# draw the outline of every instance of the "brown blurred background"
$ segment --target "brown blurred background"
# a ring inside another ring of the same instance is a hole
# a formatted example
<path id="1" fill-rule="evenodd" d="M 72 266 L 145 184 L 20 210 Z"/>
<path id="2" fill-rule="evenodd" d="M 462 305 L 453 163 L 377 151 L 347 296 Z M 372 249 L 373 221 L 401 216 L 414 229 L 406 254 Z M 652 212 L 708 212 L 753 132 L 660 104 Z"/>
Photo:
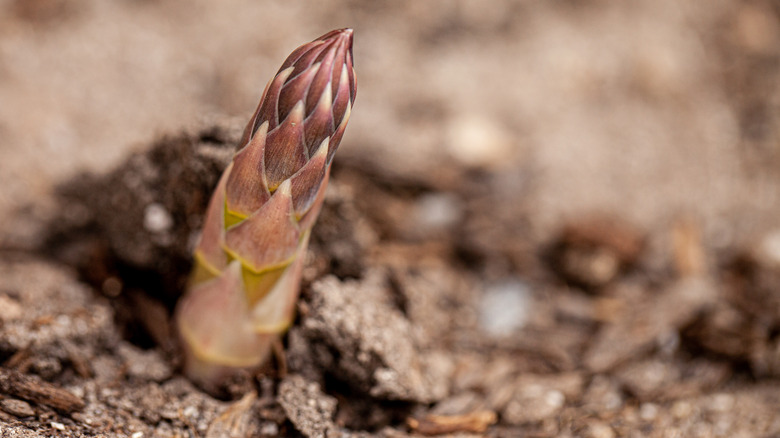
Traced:
<path id="1" fill-rule="evenodd" d="M 174 133 L 212 116 L 235 116 L 241 123 L 251 112 L 267 80 L 290 49 L 335 27 L 354 27 L 359 96 L 351 125 L 340 152 L 343 159 L 368 160 L 394 174 L 411 178 L 446 170 L 447 163 L 493 172 L 506 193 L 497 194 L 509 203 L 522 192 L 533 230 L 544 233 L 583 211 L 614 211 L 645 227 L 665 226 L 682 216 L 701 221 L 708 245 L 723 246 L 777 223 L 780 167 L 780 29 L 777 3 L 766 1 L 714 1 L 705 3 L 592 1 L 581 2 L 467 1 L 319 1 L 315 2 L 139 0 L 0 0 L 0 203 L 1 219 L 22 202 L 45 195 L 56 181 L 82 170 L 102 170 L 116 165 L 127 153 L 163 133 Z"/>

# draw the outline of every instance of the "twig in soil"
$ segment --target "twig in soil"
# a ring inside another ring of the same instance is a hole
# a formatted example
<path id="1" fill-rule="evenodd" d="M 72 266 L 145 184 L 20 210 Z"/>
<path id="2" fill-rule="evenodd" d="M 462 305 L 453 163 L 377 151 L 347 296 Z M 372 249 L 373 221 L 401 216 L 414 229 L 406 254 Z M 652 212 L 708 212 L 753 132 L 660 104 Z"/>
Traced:
<path id="1" fill-rule="evenodd" d="M 478 411 L 469 414 L 452 416 L 434 415 L 428 415 L 421 419 L 410 418 L 406 421 L 410 428 L 416 432 L 425 435 L 434 435 L 451 434 L 460 432 L 481 433 L 485 431 L 489 426 L 497 421 L 497 417 L 494 411 Z"/>
<path id="2" fill-rule="evenodd" d="M 84 401 L 79 398 L 68 391 L 13 370 L 4 368 L 0 368 L 0 393 L 9 395 L 39 404 L 47 406 L 64 413 L 71 413 L 83 409 L 85 405 Z"/>
<path id="3" fill-rule="evenodd" d="M 5 361 L 4 366 L 10 368 L 18 370 L 16 371 L 24 372 L 31 357 L 31 353 L 29 349 L 23 348 L 14 353 L 9 359 Z"/>

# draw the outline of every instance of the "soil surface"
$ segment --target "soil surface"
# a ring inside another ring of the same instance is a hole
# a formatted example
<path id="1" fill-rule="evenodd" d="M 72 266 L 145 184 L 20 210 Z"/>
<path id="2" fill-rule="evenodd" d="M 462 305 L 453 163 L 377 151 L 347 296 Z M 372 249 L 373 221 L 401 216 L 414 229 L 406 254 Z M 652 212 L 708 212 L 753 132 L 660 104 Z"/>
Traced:
<path id="1" fill-rule="evenodd" d="M 491 437 L 768 437 L 780 434 L 780 97 L 780 6 L 771 0 L 698 2 L 550 1 L 375 1 L 329 0 L 313 2 L 130 0 L 0 0 L 0 357 L 0 437 L 300 437 L 486 436 Z M 276 358 L 257 375 L 238 376 L 218 399 L 196 388 L 179 373 L 180 358 L 169 315 L 190 269 L 190 255 L 208 198 L 265 86 L 289 51 L 333 28 L 354 27 L 358 95 L 350 125 L 337 155 L 323 210 L 313 232 L 297 319 Z"/>

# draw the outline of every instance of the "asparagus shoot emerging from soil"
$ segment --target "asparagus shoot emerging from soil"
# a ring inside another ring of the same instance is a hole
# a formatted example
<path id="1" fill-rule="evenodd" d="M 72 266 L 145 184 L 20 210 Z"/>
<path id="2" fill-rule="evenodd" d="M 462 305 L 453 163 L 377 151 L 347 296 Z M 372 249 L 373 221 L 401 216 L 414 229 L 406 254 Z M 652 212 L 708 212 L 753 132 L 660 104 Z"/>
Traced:
<path id="1" fill-rule="evenodd" d="M 185 374 L 206 389 L 218 388 L 223 380 L 237 370 L 256 368 L 265 361 L 273 344 L 292 322 L 304 258 L 311 230 L 321 207 L 333 157 L 345 130 L 356 94 L 356 83 L 352 60 L 352 29 L 334 30 L 295 50 L 285 61 L 276 75 L 267 85 L 260 103 L 244 132 L 241 146 L 224 172 L 210 201 L 202 233 L 194 254 L 194 267 L 188 289 L 176 309 L 176 321 L 185 351 Z"/>

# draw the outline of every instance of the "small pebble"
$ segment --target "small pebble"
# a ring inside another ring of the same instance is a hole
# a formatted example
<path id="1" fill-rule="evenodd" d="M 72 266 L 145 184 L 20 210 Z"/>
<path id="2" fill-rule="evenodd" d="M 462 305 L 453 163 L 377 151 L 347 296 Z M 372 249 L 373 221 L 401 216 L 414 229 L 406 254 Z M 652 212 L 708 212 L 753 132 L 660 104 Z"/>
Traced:
<path id="1" fill-rule="evenodd" d="M 65 429 L 65 425 L 61 423 L 55 422 L 51 422 L 50 424 L 52 428 L 62 431 L 66 430 Z"/>
<path id="2" fill-rule="evenodd" d="M 488 287 L 483 295 L 479 304 L 479 321 L 482 328 L 488 333 L 495 336 L 508 336 L 525 325 L 531 310 L 531 300 L 529 286 L 524 282 L 514 279 Z"/>
<path id="3" fill-rule="evenodd" d="M 462 212 L 457 198 L 452 195 L 439 193 L 421 195 L 415 206 L 415 223 L 422 227 L 424 231 L 445 229 L 455 224 L 462 217 Z"/>
<path id="4" fill-rule="evenodd" d="M 652 403 L 644 403 L 640 406 L 639 415 L 641 419 L 646 421 L 650 421 L 655 419 L 658 413 L 658 406 Z"/>
<path id="5" fill-rule="evenodd" d="M 193 417 L 197 415 L 198 411 L 196 407 L 194 406 L 187 406 L 183 411 L 183 415 L 186 417 Z"/>
<path id="6" fill-rule="evenodd" d="M 148 232 L 157 233 L 167 231 L 173 227 L 173 220 L 171 216 L 164 206 L 158 203 L 152 203 L 147 205 L 144 212 L 144 227 Z"/>
<path id="7" fill-rule="evenodd" d="M 588 432 L 586 436 L 589 438 L 614 438 L 615 434 L 614 430 L 608 425 L 603 423 L 597 423 L 595 422 L 588 425 Z"/>
<path id="8" fill-rule="evenodd" d="M 22 317 L 23 309 L 19 302 L 4 294 L 0 294 L 0 321 L 10 321 L 19 318 L 21 315 Z"/>
<path id="9" fill-rule="evenodd" d="M 552 408 L 558 409 L 563 407 L 565 401 L 565 397 L 563 393 L 557 390 L 551 390 L 546 393 L 544 397 L 545 403 Z"/>
<path id="10" fill-rule="evenodd" d="M 144 435 L 144 433 L 140 431 L 136 432 L 131 435 L 131 438 L 142 438 Z"/>
<path id="11" fill-rule="evenodd" d="M 509 162 L 508 158 L 512 156 L 514 148 L 513 140 L 506 130 L 492 119 L 475 114 L 465 114 L 455 118 L 448 126 L 448 135 L 447 144 L 449 151 L 454 158 L 467 166 L 482 168 L 497 168 Z"/>
<path id="12" fill-rule="evenodd" d="M 266 436 L 278 436 L 279 432 L 278 425 L 275 423 L 270 422 L 262 425 L 260 429 L 260 434 Z"/>

